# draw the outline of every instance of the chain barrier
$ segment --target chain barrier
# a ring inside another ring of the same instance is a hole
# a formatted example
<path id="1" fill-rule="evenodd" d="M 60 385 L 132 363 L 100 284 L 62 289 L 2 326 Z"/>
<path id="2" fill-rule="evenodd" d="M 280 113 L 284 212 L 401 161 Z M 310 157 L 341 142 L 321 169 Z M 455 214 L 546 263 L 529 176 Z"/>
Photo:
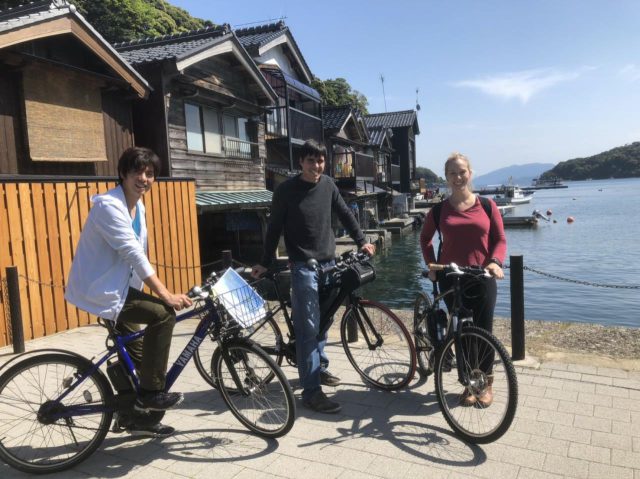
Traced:
<path id="1" fill-rule="evenodd" d="M 528 266 L 524 264 L 523 269 L 552 279 L 582 285 L 596 287 L 618 289 L 626 289 L 633 290 L 640 289 L 640 285 L 621 285 L 597 283 L 593 282 L 562 277 L 557 275 L 541 271 Z M 183 267 L 177 266 L 170 266 L 154 263 L 152 263 L 154 266 L 177 270 L 184 269 L 191 269 L 207 267 L 215 265 L 222 266 L 222 260 L 218 260 L 199 266 L 187 266 Z M 44 282 L 30 278 L 20 273 L 19 276 L 29 282 L 45 287 L 65 289 L 65 285 L 59 285 L 52 282 Z M 3 296 L 5 300 L 5 304 L 8 304 L 7 296 L 6 279 L 3 279 Z M 246 267 L 248 266 L 235 260 L 231 260 L 234 267 Z M 510 269 L 510 265 L 506 264 L 502 269 Z"/>
<path id="2" fill-rule="evenodd" d="M 606 284 L 568 278 L 545 272 L 535 269 L 524 264 L 523 269 L 549 278 L 561 281 L 582 285 L 596 287 L 618 289 L 626 289 L 633 290 L 640 289 L 640 285 L 626 285 Z M 503 269 L 509 269 L 511 265 L 505 265 Z"/>

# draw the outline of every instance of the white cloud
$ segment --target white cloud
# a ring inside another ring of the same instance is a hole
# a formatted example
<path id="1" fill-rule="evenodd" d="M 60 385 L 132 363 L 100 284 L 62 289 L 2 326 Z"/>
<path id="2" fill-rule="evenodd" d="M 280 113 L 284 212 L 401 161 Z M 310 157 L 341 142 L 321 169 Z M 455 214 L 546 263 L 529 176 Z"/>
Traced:
<path id="1" fill-rule="evenodd" d="M 629 81 L 634 82 L 640 80 L 640 66 L 633 64 L 627 64 L 619 71 L 619 75 L 623 78 Z"/>
<path id="2" fill-rule="evenodd" d="M 519 99 L 524 105 L 535 95 L 545 89 L 550 88 L 560 83 L 577 79 L 586 69 L 591 69 L 589 66 L 573 72 L 562 72 L 550 69 L 536 69 L 517 72 L 506 73 L 473 80 L 466 80 L 453 83 L 457 87 L 465 87 L 477 89 L 488 95 L 500 97 L 508 100 L 514 98 Z"/>

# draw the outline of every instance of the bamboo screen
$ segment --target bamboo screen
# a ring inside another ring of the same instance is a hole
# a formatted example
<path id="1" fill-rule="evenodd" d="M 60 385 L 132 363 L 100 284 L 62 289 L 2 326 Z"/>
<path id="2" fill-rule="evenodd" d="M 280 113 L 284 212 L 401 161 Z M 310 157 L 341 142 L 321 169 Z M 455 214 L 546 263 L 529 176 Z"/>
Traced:
<path id="1" fill-rule="evenodd" d="M 34 66 L 25 70 L 23 79 L 27 130 L 30 156 L 33 161 L 50 161 L 89 162 L 107 161 L 101 96 L 100 83 L 90 76 L 52 67 Z"/>

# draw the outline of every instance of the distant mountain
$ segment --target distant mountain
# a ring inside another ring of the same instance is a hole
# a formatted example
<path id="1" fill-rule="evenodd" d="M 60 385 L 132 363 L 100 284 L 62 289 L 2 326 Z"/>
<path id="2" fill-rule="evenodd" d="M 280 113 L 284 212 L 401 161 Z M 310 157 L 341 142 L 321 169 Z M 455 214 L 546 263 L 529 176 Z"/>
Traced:
<path id="1" fill-rule="evenodd" d="M 640 177 L 640 142 L 636 142 L 609 150 L 587 158 L 577 158 L 565 161 L 560 163 L 542 175 L 543 178 L 552 177 L 558 177 L 565 180 L 575 180 L 621 178 Z"/>
<path id="2" fill-rule="evenodd" d="M 480 187 L 490 185 L 508 184 L 510 177 L 511 181 L 514 185 L 527 186 L 531 185 L 532 180 L 555 166 L 551 163 L 529 163 L 531 164 L 514 165 L 496 170 L 481 176 L 477 176 L 473 179 L 474 187 Z"/>

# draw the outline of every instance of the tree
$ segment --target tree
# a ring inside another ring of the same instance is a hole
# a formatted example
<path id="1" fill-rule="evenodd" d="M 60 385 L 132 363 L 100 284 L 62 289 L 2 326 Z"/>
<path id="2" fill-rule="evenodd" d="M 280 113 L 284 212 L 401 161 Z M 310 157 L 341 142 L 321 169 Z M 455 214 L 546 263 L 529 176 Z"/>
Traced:
<path id="1" fill-rule="evenodd" d="M 446 183 L 446 181 L 440 177 L 430 169 L 425 167 L 421 167 L 417 166 L 415 174 L 416 179 L 423 178 L 427 184 L 433 184 Z"/>
<path id="2" fill-rule="evenodd" d="M 328 79 L 323 81 L 316 77 L 312 81 L 311 86 L 318 91 L 322 99 L 323 106 L 337 106 L 350 105 L 356 108 L 363 114 L 368 114 L 368 100 L 364 95 L 351 87 L 345 78 Z"/>
<path id="3" fill-rule="evenodd" d="M 163 0 L 68 0 L 71 4 L 75 5 L 88 22 L 110 43 L 148 37 L 153 37 L 177 33 L 215 25 L 212 22 L 193 17 L 185 10 L 174 6 Z M 24 4 L 26 0 L 0 0 L 0 10 L 4 10 Z"/>

